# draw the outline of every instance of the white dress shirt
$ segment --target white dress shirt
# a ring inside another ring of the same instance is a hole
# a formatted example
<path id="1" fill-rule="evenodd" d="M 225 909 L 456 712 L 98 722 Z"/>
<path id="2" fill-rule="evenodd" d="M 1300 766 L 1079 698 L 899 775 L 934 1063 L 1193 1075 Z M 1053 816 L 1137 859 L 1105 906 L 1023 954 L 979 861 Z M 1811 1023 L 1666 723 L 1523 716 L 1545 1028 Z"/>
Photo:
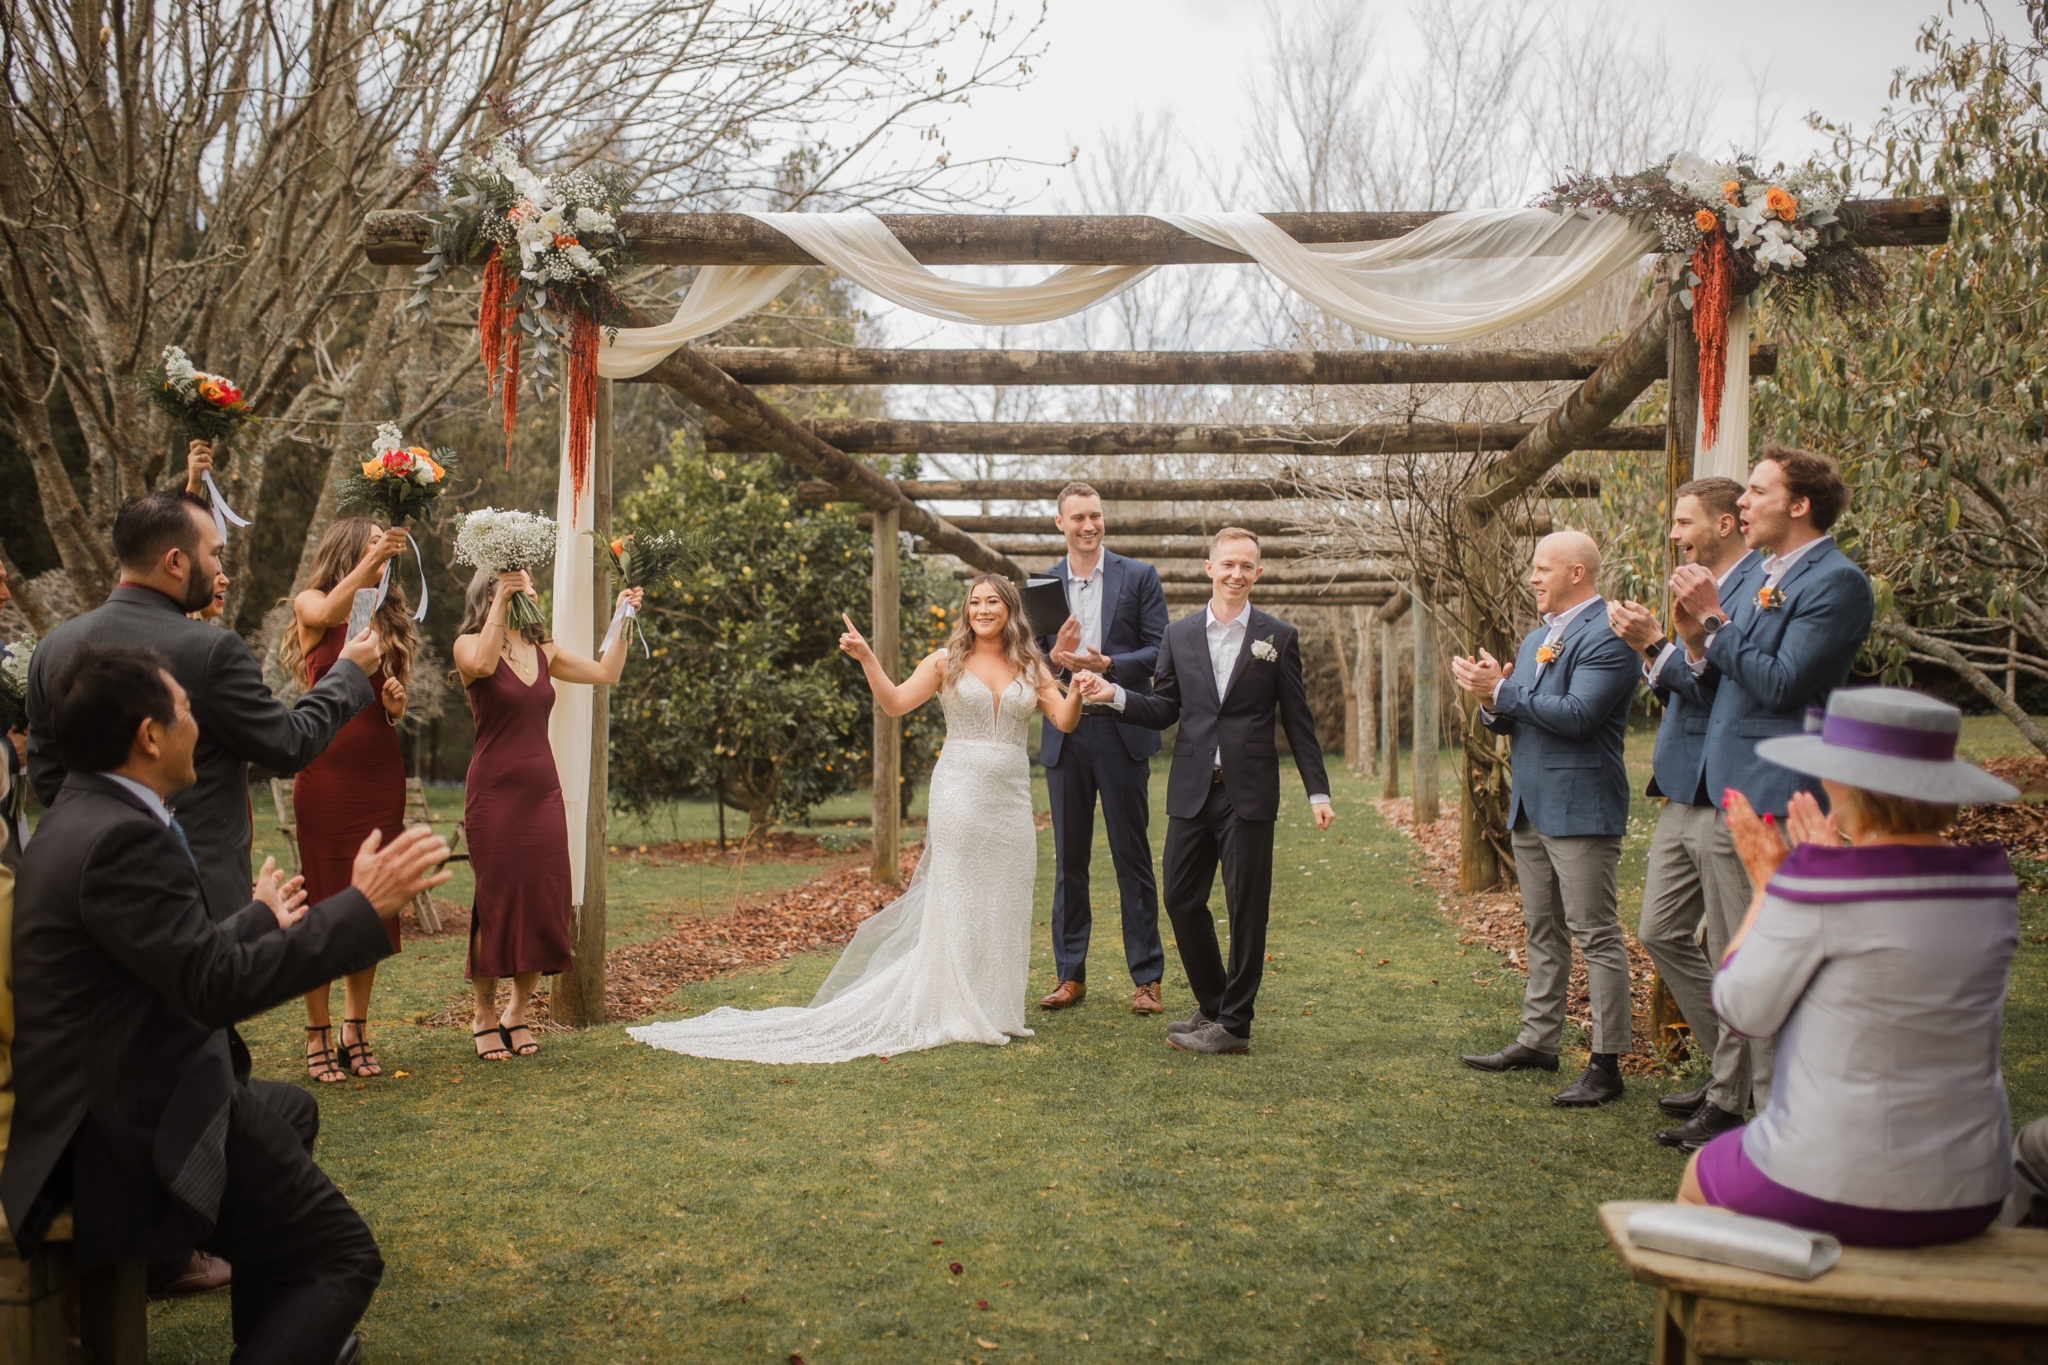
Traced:
<path id="1" fill-rule="evenodd" d="M 1595 595 L 1560 612 L 1542 614 L 1541 621 L 1549 628 L 1542 647 L 1555 646 L 1570 623 L 1589 608 L 1603 600 L 1599 595 Z M 1547 665 L 1540 661 L 1525 685 L 1533 689 Z M 1508 679 L 1504 677 L 1495 686 L 1490 701 L 1497 701 L 1499 687 Z M 1493 710 L 1490 705 L 1486 709 L 1490 716 Z"/>
<path id="2" fill-rule="evenodd" d="M 1099 555 L 1089 575 L 1083 576 L 1077 572 L 1069 557 L 1066 594 L 1070 610 L 1079 624 L 1080 632 L 1079 652 L 1101 652 L 1103 608 L 1102 598 L 1105 582 L 1103 557 Z"/>
<path id="3" fill-rule="evenodd" d="M 1761 564 L 1766 576 L 1763 587 L 1775 589 L 1787 573 L 1800 559 L 1823 544 L 1832 543 L 1832 535 L 1822 535 L 1790 551 L 1765 557 Z"/>
<path id="4" fill-rule="evenodd" d="M 1205 636 L 1219 705 L 1226 692 L 1235 664 L 1244 647 L 1250 612 L 1248 603 L 1228 622 L 1220 620 L 1214 614 L 1213 605 L 1204 608 Z M 1124 708 L 1125 690 L 1118 684 L 1109 704 L 1120 713 Z M 1331 803 L 1328 794 L 1311 794 L 1311 805 Z M 1222 765 L 1222 751 L 1219 745 L 1212 756 L 1213 765 L 1220 769 Z"/>

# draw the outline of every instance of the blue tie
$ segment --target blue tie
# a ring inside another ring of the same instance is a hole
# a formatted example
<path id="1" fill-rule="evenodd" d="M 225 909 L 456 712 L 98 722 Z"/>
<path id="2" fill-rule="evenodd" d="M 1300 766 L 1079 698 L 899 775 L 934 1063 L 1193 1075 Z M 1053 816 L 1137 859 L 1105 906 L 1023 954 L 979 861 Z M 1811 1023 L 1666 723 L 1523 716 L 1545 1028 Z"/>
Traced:
<path id="1" fill-rule="evenodd" d="M 196 870 L 196 863 L 189 840 L 182 826 L 174 816 L 169 819 L 168 828 Z"/>

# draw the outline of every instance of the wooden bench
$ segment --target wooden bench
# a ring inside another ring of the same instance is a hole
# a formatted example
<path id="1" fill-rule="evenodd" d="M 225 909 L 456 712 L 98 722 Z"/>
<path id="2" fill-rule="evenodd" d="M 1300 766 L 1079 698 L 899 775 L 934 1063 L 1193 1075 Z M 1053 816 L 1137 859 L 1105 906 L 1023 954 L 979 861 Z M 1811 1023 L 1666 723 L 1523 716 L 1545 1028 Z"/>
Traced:
<path id="1" fill-rule="evenodd" d="M 427 801 L 422 779 L 410 776 L 406 781 L 405 825 L 426 824 L 430 826 L 451 825 L 449 862 L 469 862 L 469 853 L 462 851 L 463 825 L 460 819 L 434 816 Z M 277 819 L 276 828 L 286 841 L 294 874 L 302 873 L 297 840 L 297 819 L 291 787 L 283 778 L 271 777 L 269 784 Z M 411 904 L 415 919 L 425 933 L 439 934 L 441 925 L 430 894 L 423 892 Z"/>
<path id="2" fill-rule="evenodd" d="M 147 1365 L 146 1268 L 141 1261 L 121 1263 L 78 1276 L 71 1256 L 72 1216 L 67 1209 L 56 1217 L 44 1245 L 34 1256 L 22 1259 L 8 1236 L 0 1248 L 0 1361 L 25 1365 Z"/>
<path id="3" fill-rule="evenodd" d="M 1651 1355 L 1654 1365 L 1691 1365 L 1752 1359 L 1868 1365 L 1912 1365 L 1952 1361 L 2048 1362 L 2048 1229 L 1994 1229 L 1967 1242 L 1917 1249 L 1844 1248 L 1838 1265 L 1813 1280 L 1804 1281 L 1636 1247 L 1627 1236 L 1626 1218 L 1646 1203 L 1617 1201 L 1600 1205 L 1600 1223 L 1632 1279 L 1658 1289 Z"/>

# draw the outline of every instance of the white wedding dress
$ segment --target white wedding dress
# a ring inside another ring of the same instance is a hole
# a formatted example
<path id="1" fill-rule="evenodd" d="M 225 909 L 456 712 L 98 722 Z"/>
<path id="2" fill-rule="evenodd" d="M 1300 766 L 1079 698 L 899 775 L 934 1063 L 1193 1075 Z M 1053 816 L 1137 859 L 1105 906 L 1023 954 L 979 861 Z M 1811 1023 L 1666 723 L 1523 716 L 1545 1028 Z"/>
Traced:
<path id="1" fill-rule="evenodd" d="M 947 725 L 945 742 L 931 777 L 924 853 L 905 893 L 863 923 L 810 1005 L 749 1011 L 722 1007 L 700 1017 L 629 1028 L 629 1034 L 643 1043 L 696 1056 L 770 1063 L 826 1063 L 926 1049 L 959 1042 L 998 1044 L 1032 1034 L 1024 1019 L 1037 854 L 1025 736 L 1037 699 L 1023 679 L 1013 680 L 999 699 L 968 670 L 955 691 L 939 693 Z"/>

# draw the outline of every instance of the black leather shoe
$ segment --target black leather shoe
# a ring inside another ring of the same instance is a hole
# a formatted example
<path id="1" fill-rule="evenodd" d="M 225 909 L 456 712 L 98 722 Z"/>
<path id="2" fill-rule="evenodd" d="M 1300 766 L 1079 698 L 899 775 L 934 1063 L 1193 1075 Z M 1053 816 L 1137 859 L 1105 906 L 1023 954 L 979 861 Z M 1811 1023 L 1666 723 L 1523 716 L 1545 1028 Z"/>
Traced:
<path id="1" fill-rule="evenodd" d="M 1589 1064 L 1575 1081 L 1551 1097 L 1553 1104 L 1562 1107 L 1594 1107 L 1619 1098 L 1624 1094 L 1624 1086 L 1618 1071 L 1614 1072 Z"/>
<path id="2" fill-rule="evenodd" d="M 1502 1072 L 1520 1069 L 1538 1069 L 1555 1072 L 1559 1065 L 1558 1054 L 1539 1051 L 1516 1042 L 1493 1054 L 1461 1054 L 1461 1060 L 1467 1065 L 1487 1072 Z"/>
<path id="3" fill-rule="evenodd" d="M 346 1340 L 336 1358 L 335 1365 L 354 1365 L 359 1356 L 361 1345 L 359 1337 L 352 1333 Z"/>
<path id="4" fill-rule="evenodd" d="M 1659 1143 L 1689 1152 L 1697 1150 L 1718 1135 L 1745 1126 L 1745 1116 L 1723 1110 L 1709 1101 L 1702 1101 L 1696 1112 L 1685 1123 L 1673 1128 L 1657 1132 L 1655 1136 Z"/>
<path id="5" fill-rule="evenodd" d="M 1688 1118 L 1696 1114 L 1701 1104 L 1705 1102 L 1711 1083 L 1711 1078 L 1694 1089 L 1661 1095 L 1657 1102 L 1660 1107 L 1671 1114 Z"/>

